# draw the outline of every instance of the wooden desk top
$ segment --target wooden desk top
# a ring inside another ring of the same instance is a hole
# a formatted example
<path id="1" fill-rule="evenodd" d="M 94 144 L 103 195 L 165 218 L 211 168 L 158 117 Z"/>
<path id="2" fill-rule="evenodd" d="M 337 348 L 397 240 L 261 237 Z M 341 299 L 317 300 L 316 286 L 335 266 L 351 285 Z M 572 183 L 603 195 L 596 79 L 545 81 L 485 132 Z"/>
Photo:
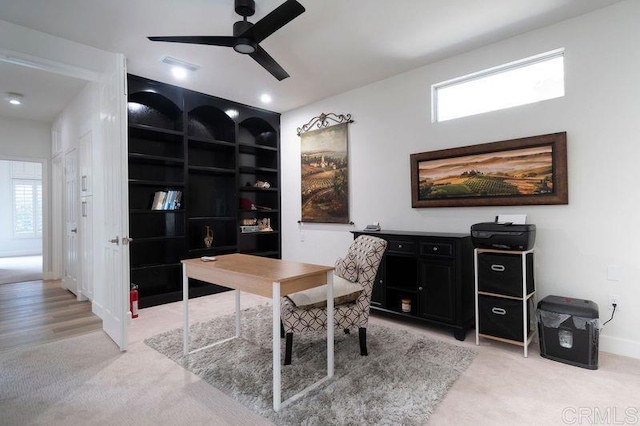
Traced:
<path id="1" fill-rule="evenodd" d="M 216 256 L 216 261 L 203 262 L 200 258 L 184 260 L 182 262 L 186 267 L 188 277 L 272 298 L 272 282 L 280 282 L 281 286 L 280 292 L 281 296 L 326 284 L 326 273 L 333 270 L 333 267 L 282 260 L 235 253 L 233 254 Z"/>

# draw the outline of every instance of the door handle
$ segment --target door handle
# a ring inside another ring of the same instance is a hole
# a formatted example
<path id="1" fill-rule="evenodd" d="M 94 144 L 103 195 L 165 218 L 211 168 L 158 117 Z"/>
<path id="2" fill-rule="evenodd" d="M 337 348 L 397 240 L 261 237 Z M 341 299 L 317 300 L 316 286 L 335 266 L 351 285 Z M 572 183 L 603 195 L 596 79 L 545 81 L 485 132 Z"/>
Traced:
<path id="1" fill-rule="evenodd" d="M 122 243 L 123 245 L 127 245 L 133 241 L 133 238 L 125 237 L 122 238 Z"/>
<path id="2" fill-rule="evenodd" d="M 114 239 L 110 239 L 109 242 L 112 243 L 116 243 L 114 244 L 119 245 L 119 241 L 120 241 L 118 236 L 117 235 Z"/>
<path id="3" fill-rule="evenodd" d="M 70 232 L 75 233 L 77 233 L 77 228 L 72 228 Z"/>

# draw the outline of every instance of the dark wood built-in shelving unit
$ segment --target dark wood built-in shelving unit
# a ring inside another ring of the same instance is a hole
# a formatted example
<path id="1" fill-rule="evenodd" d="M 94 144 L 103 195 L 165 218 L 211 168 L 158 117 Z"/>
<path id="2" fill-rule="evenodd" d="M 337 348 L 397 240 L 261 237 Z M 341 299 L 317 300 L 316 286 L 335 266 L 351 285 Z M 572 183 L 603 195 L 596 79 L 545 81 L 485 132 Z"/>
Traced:
<path id="1" fill-rule="evenodd" d="M 279 149 L 280 114 L 135 76 L 128 75 L 129 161 L 129 197 L 130 235 L 133 239 L 130 249 L 131 282 L 137 284 L 140 297 L 140 307 L 146 307 L 182 299 L 181 259 L 240 252 L 277 258 L 281 257 L 280 216 L 280 168 Z M 174 210 L 151 210 L 156 191 L 182 191 L 180 207 Z M 269 218 L 273 231 L 240 233 L 241 220 Z M 223 287 L 190 280 L 190 298 L 227 290 Z M 213 231 L 214 241 L 208 249 L 204 242 L 207 226 Z M 256 181 L 269 182 L 270 188 L 254 187 Z M 246 203 L 260 207 L 246 208 Z"/>

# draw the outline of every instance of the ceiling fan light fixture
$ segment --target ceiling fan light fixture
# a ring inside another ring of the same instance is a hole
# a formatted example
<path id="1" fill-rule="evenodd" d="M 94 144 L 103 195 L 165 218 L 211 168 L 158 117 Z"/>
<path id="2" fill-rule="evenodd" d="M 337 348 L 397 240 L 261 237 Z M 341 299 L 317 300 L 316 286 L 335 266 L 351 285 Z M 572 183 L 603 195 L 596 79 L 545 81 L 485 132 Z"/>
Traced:
<path id="1" fill-rule="evenodd" d="M 257 49 L 257 43 L 247 38 L 239 38 L 237 43 L 233 47 L 236 52 L 244 54 L 250 54 L 254 53 Z"/>

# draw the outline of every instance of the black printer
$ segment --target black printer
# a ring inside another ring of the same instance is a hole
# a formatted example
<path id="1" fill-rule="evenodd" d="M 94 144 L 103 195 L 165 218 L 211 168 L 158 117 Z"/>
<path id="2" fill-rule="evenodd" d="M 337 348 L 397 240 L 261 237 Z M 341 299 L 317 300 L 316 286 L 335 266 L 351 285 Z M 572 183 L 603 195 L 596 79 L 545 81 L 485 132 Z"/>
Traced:
<path id="1" fill-rule="evenodd" d="M 485 222 L 472 225 L 471 230 L 471 237 L 474 247 L 479 248 L 484 248 L 525 251 L 533 248 L 535 242 L 536 228 L 534 224 L 519 224 L 505 223 Z"/>

